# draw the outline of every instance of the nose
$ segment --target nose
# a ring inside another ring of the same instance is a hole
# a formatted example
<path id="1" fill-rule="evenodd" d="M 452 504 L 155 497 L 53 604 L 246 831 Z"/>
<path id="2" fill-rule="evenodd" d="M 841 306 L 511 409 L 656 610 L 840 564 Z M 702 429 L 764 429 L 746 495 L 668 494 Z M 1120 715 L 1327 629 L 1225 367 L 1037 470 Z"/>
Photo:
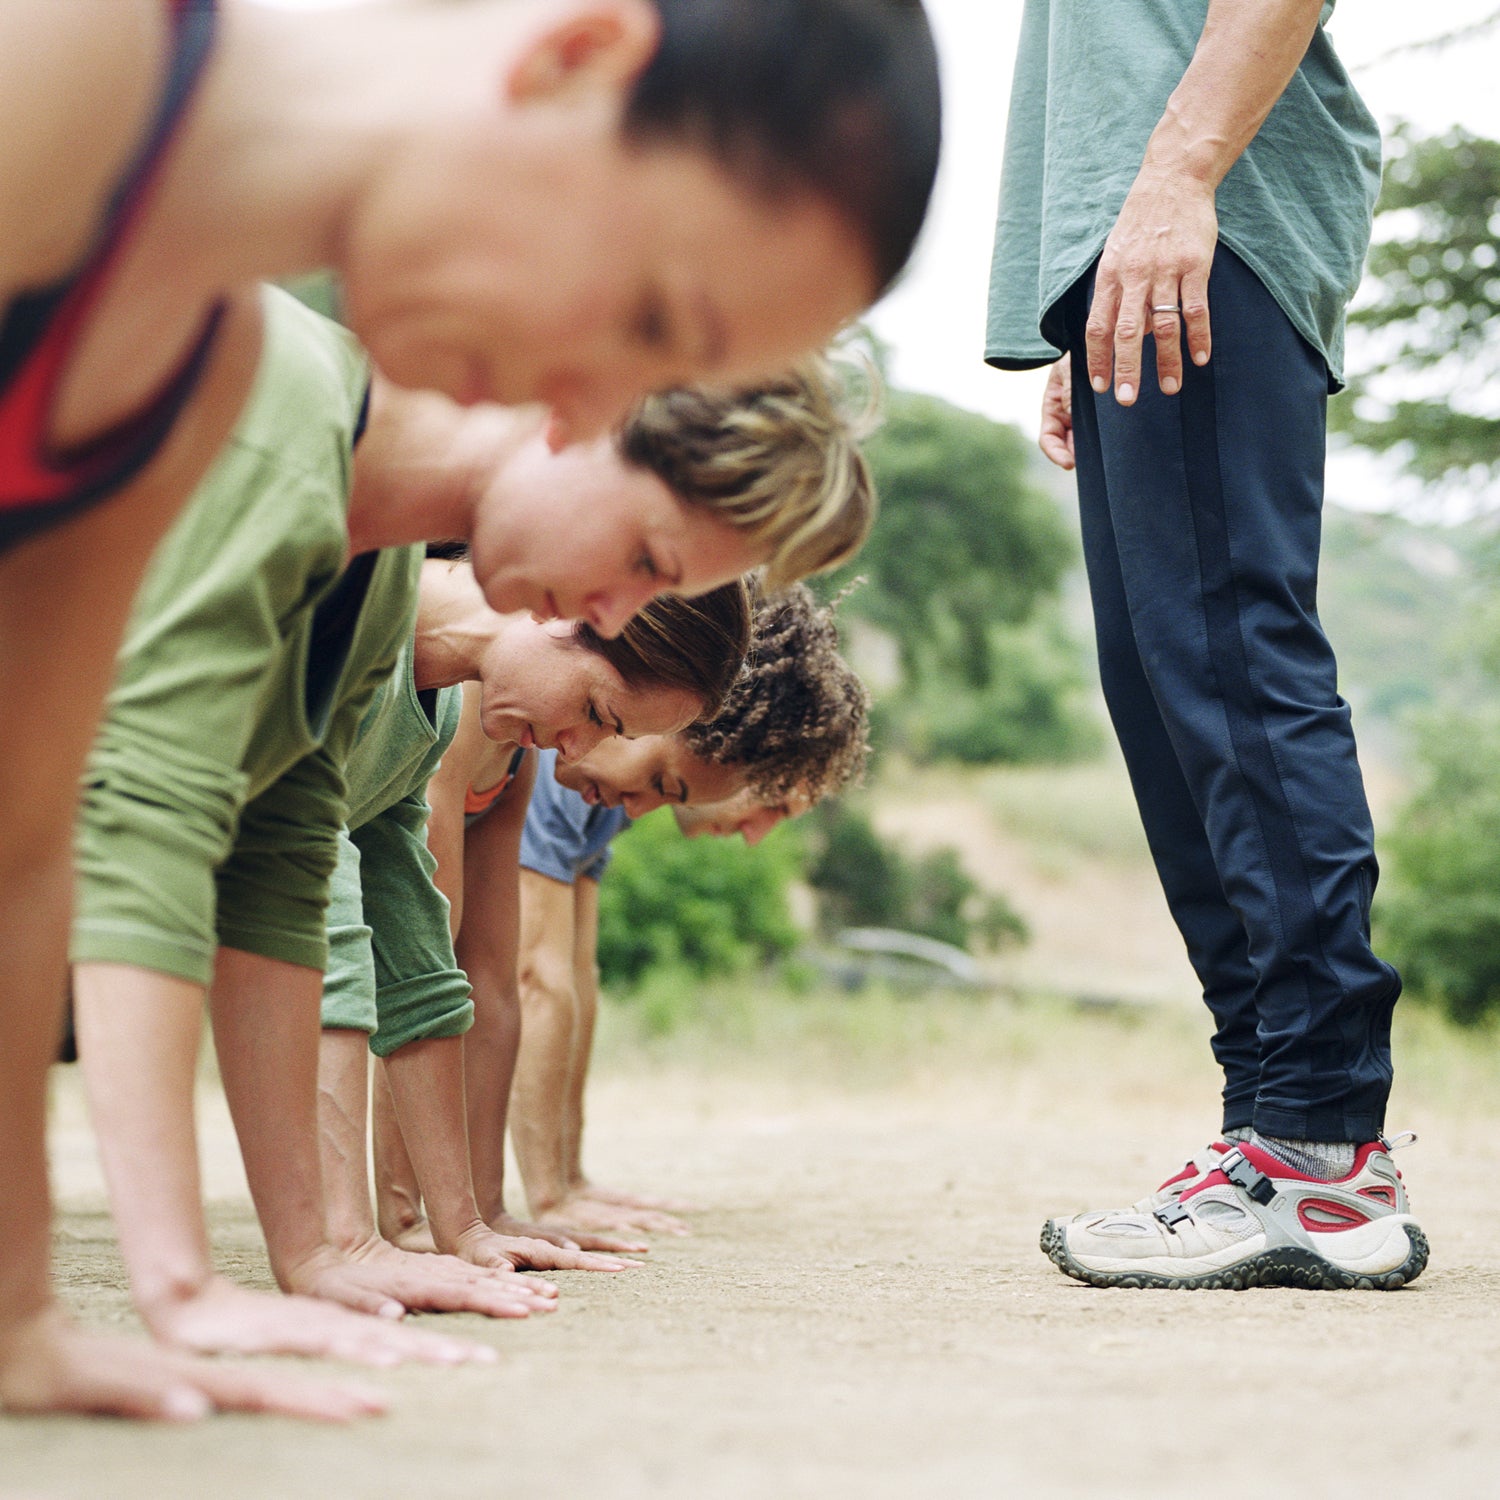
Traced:
<path id="1" fill-rule="evenodd" d="M 560 759 L 567 764 L 576 763 L 598 746 L 600 742 L 612 732 L 607 726 L 595 725 L 589 722 L 583 722 L 558 731 L 554 742 Z"/>
<path id="2" fill-rule="evenodd" d="M 781 819 L 781 815 L 773 809 L 764 809 L 747 816 L 740 824 L 739 831 L 746 844 L 752 847 L 762 841 Z"/>
<path id="3" fill-rule="evenodd" d="M 638 819 L 666 804 L 667 798 L 653 790 L 628 792 L 622 795 L 621 802 L 631 819 Z"/>
<path id="4" fill-rule="evenodd" d="M 643 392 L 633 386 L 616 390 L 581 378 L 562 376 L 548 383 L 544 394 L 551 411 L 546 433 L 547 444 L 554 453 L 571 444 L 587 442 L 610 432 L 620 423 Z"/>
<path id="5" fill-rule="evenodd" d="M 651 579 L 642 576 L 639 582 L 618 585 L 608 590 L 598 590 L 586 596 L 584 603 L 584 617 L 599 634 L 606 638 L 613 638 L 619 635 L 631 618 L 655 597 L 657 591 Z"/>

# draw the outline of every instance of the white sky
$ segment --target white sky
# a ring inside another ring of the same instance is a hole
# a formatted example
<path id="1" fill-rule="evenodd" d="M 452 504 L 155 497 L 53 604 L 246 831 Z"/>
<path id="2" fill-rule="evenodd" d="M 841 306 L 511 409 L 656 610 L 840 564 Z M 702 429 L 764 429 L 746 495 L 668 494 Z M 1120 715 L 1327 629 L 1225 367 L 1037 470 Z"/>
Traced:
<path id="1" fill-rule="evenodd" d="M 936 31 L 945 78 L 945 153 L 933 207 L 915 262 L 904 281 L 870 314 L 871 324 L 893 349 L 893 379 L 904 387 L 934 392 L 957 404 L 1015 424 L 1034 437 L 1043 375 L 991 371 L 981 362 L 989 260 L 1008 97 L 1023 0 L 925 0 Z M 1416 5 L 1409 0 L 1342 0 L 1329 29 L 1370 106 L 1383 125 L 1403 117 L 1434 133 L 1454 124 L 1500 139 L 1500 28 L 1446 49 L 1368 65 L 1396 48 L 1457 29 L 1496 10 L 1500 0 L 1448 0 Z M 1378 505 L 1393 483 L 1380 466 L 1344 458 L 1330 472 L 1330 496 L 1360 505 Z M 351 3 L 359 0 L 262 0 L 290 7 Z"/>

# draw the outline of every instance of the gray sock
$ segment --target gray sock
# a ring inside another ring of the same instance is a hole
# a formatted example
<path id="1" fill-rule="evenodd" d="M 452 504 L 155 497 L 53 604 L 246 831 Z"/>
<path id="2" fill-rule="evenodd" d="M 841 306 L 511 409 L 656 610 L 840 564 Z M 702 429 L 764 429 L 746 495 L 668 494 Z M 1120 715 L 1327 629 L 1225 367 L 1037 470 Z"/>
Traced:
<path id="1" fill-rule="evenodd" d="M 1232 1144 L 1244 1144 L 1250 1142 L 1253 1132 L 1251 1127 L 1247 1126 L 1224 1130 L 1221 1134 L 1221 1139 Z"/>
<path id="2" fill-rule="evenodd" d="M 1264 1136 L 1255 1131 L 1250 1138 L 1252 1142 L 1296 1170 L 1310 1177 L 1329 1182 L 1344 1177 L 1353 1169 L 1357 1148 L 1355 1142 L 1317 1142 Z"/>

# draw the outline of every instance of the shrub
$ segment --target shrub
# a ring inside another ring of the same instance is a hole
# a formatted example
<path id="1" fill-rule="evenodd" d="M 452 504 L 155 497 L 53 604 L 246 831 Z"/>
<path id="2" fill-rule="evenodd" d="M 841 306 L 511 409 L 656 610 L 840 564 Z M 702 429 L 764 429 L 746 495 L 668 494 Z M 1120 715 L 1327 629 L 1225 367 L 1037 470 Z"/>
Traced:
<path id="1" fill-rule="evenodd" d="M 818 849 L 806 877 L 820 897 L 820 922 L 829 933 L 851 926 L 889 927 L 929 936 L 967 949 L 976 935 L 989 948 L 1026 940 L 1025 923 L 1002 896 L 985 894 L 963 866 L 956 850 L 946 846 L 915 858 L 880 836 L 859 806 L 843 800 L 822 805 L 814 815 Z"/>
<path id="2" fill-rule="evenodd" d="M 1378 906 L 1379 935 L 1388 957 L 1402 970 L 1409 993 L 1440 1005 L 1457 1020 L 1469 1025 L 1500 1009 L 1500 712 L 1461 710 L 1429 718 L 1419 738 L 1419 754 L 1425 770 L 1425 784 L 1402 810 L 1387 841 L 1389 872 Z"/>
<path id="3" fill-rule="evenodd" d="M 599 960 L 604 983 L 630 988 L 654 970 L 701 977 L 739 972 L 791 952 L 799 936 L 790 914 L 788 891 L 799 875 L 800 853 L 795 830 L 780 827 L 753 849 L 738 839 L 684 838 L 666 810 L 644 818 L 615 842 L 613 860 L 601 883 Z"/>

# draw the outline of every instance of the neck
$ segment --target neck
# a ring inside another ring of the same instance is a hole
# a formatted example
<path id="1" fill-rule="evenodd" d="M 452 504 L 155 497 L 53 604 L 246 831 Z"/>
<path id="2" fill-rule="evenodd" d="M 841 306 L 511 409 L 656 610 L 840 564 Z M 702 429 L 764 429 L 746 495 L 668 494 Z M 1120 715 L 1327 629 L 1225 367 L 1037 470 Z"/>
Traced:
<path id="1" fill-rule="evenodd" d="M 508 619 L 488 608 L 467 564 L 455 564 L 435 559 L 426 561 L 422 571 L 418 616 L 414 645 L 414 677 L 418 690 L 435 689 L 482 678 L 482 657 Z"/>
<path id="2" fill-rule="evenodd" d="M 277 11 L 240 0 L 223 0 L 218 44 L 152 214 L 153 235 L 164 251 L 193 246 L 193 264 L 184 268 L 209 294 L 238 281 L 280 277 L 346 263 L 364 204 L 376 194 L 383 174 L 414 137 L 492 109 L 505 57 L 532 21 L 535 4 L 502 0 L 451 6 L 362 6 L 301 14 Z"/>
<path id="3" fill-rule="evenodd" d="M 469 540 L 481 499 L 490 491 L 492 504 L 502 503 L 501 492 L 493 489 L 493 478 L 537 423 L 535 415 L 490 406 L 466 408 L 437 393 L 410 391 L 375 377 L 366 429 L 355 453 L 348 522 L 351 554 L 432 539 Z"/>

